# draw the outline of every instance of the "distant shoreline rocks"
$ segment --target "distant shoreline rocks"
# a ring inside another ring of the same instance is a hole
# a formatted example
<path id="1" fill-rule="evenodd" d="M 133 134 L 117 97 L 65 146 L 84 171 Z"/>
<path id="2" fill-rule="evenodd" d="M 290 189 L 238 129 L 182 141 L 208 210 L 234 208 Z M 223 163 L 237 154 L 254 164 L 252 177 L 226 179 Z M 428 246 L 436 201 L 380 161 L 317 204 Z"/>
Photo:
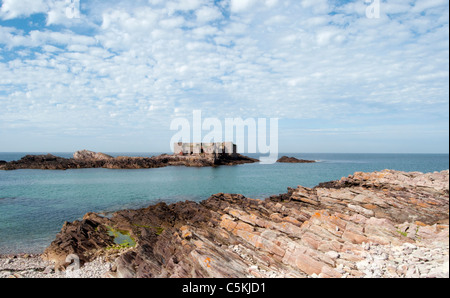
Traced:
<path id="1" fill-rule="evenodd" d="M 279 159 L 278 159 L 277 163 L 316 163 L 316 161 L 308 160 L 298 159 L 294 157 L 293 157 L 284 156 Z"/>
<path id="2" fill-rule="evenodd" d="M 86 150 L 78 151 L 69 159 L 55 156 L 50 154 L 44 155 L 28 155 L 17 161 L 7 162 L 0 162 L 0 170 L 36 169 L 43 170 L 60 170 L 77 169 L 96 168 L 119 169 L 142 169 L 159 168 L 171 166 L 202 167 L 213 167 L 223 165 L 236 165 L 259 162 L 259 160 L 248 157 L 238 154 L 204 154 L 182 155 L 171 155 L 165 154 L 152 157 L 129 157 L 123 156 L 115 158 L 106 154 L 94 152 Z"/>
<path id="3" fill-rule="evenodd" d="M 203 153 L 199 154 L 163 154 L 158 156 L 148 157 L 132 157 L 124 156 L 114 157 L 103 153 L 86 150 L 82 150 L 74 153 L 73 158 L 66 158 L 55 156 L 51 154 L 43 155 L 26 155 L 19 160 L 10 162 L 0 161 L 0 170 L 13 170 L 26 169 L 49 170 L 62 170 L 77 169 L 96 168 L 119 169 L 142 169 L 159 168 L 171 166 L 202 167 L 212 167 L 224 165 L 229 166 L 261 162 L 257 159 L 252 158 L 236 153 L 230 154 L 226 153 L 216 154 Z M 318 161 L 300 159 L 293 157 L 284 156 L 277 160 L 277 163 L 315 163 Z"/>
<path id="4" fill-rule="evenodd" d="M 86 150 L 81 150 L 83 151 L 77 151 L 73 156 L 75 160 L 110 160 L 115 158 L 111 156 L 103 153 L 99 153 Z"/>

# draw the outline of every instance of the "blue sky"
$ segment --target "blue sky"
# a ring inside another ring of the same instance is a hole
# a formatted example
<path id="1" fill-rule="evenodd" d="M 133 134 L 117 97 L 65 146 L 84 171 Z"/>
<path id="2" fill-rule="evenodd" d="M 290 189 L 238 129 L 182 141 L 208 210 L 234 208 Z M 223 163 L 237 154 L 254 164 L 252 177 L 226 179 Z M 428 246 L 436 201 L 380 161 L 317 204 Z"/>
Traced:
<path id="1" fill-rule="evenodd" d="M 0 11 L 0 151 L 43 152 L 73 151 L 81 149 L 109 152 L 169 152 L 171 137 L 176 133 L 170 130 L 171 120 L 180 117 L 192 118 L 192 110 L 202 110 L 203 117 L 280 118 L 279 140 L 281 152 L 440 153 L 449 152 L 449 2 L 444 0 L 389 0 L 380 2 L 380 18 L 371 19 L 365 14 L 369 4 L 362 0 L 345 1 L 327 0 L 81 0 L 80 18 L 68 18 L 66 0 L 2 0 Z"/>

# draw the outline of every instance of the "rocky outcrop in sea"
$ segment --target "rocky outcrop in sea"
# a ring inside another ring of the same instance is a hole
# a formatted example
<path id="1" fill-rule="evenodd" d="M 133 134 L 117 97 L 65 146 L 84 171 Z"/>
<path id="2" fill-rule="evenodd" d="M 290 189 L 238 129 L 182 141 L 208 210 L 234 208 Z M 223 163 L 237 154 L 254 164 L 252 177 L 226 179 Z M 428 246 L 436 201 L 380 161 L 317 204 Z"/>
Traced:
<path id="1" fill-rule="evenodd" d="M 370 277 L 398 278 L 407 277 L 449 277 L 449 171 L 424 174 L 420 173 L 409 173 L 386 170 L 381 172 L 355 174 L 337 181 L 324 183 L 312 189 L 300 186 L 295 189 L 288 189 L 287 193 L 262 200 L 251 199 L 238 194 L 217 194 L 200 203 L 186 201 L 170 205 L 160 203 L 143 209 L 118 211 L 108 218 L 94 213 L 87 214 L 81 221 L 65 224 L 53 243 L 45 251 L 42 258 L 56 264 L 61 269 L 67 266 L 66 259 L 68 255 L 78 255 L 82 264 L 88 264 L 101 258 L 112 264 L 111 269 L 102 277 L 183 278 L 236 278 L 253 277 L 272 278 L 295 277 L 351 278 Z"/>
<path id="2" fill-rule="evenodd" d="M 277 160 L 278 163 L 316 163 L 316 161 L 300 159 L 293 157 L 284 156 Z"/>
<path id="3" fill-rule="evenodd" d="M 170 166 L 205 167 L 211 167 L 223 165 L 235 165 L 258 162 L 258 160 L 238 154 L 222 154 L 216 155 L 212 154 L 194 155 L 172 155 L 164 154 L 159 156 L 149 157 L 126 157 L 124 156 L 115 158 L 105 154 L 85 150 L 76 152 L 72 158 L 68 159 L 51 155 L 27 155 L 18 161 L 6 162 L 0 162 L 0 170 L 36 169 L 47 170 L 62 170 L 88 168 L 128 169 L 143 169 L 158 168 Z"/>

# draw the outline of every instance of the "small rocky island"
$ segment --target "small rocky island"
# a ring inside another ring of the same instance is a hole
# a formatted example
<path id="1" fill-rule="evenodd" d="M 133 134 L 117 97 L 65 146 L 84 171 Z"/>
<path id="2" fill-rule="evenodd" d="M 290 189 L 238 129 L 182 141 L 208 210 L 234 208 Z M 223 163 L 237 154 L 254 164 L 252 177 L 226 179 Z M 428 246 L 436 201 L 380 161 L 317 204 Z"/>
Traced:
<path id="1" fill-rule="evenodd" d="M 55 156 L 50 154 L 46 155 L 27 155 L 18 161 L 6 162 L 0 162 L 0 170 L 36 169 L 47 170 L 62 170 L 88 168 L 127 169 L 143 169 L 158 168 L 170 166 L 203 167 L 211 167 L 223 165 L 236 165 L 259 162 L 259 160 L 244 156 L 237 153 L 235 145 L 231 145 L 232 151 L 228 152 L 226 149 L 227 143 L 214 144 L 213 150 L 209 151 L 186 151 L 186 153 L 179 151 L 172 155 L 167 154 L 151 157 L 127 157 L 125 156 L 113 157 L 103 153 L 98 153 L 86 150 L 76 152 L 70 159 Z"/>
<path id="2" fill-rule="evenodd" d="M 308 160 L 298 159 L 294 157 L 293 157 L 284 156 L 279 159 L 278 159 L 277 163 L 316 163 L 316 161 Z"/>
<path id="3" fill-rule="evenodd" d="M 64 224 L 60 233 L 40 258 L 22 259 L 0 258 L 0 268 L 8 269 L 21 268 L 14 276 L 50 277 L 57 274 L 51 268 L 63 269 L 70 265 L 71 256 L 78 256 L 83 266 L 77 274 L 86 277 L 193 278 L 292 277 L 296 278 L 311 277 L 337 278 L 346 277 L 409 277 L 416 278 L 449 277 L 449 171 L 430 173 L 409 173 L 388 170 L 374 173 L 359 173 L 310 188 L 299 186 L 295 189 L 289 188 L 287 193 L 260 200 L 253 199 L 237 194 L 217 194 L 200 203 L 186 201 L 170 205 L 161 203 L 143 209 L 119 211 L 108 217 L 94 213 L 86 214 L 82 220 Z M 32 262 L 34 271 L 26 270 L 20 264 Z"/>

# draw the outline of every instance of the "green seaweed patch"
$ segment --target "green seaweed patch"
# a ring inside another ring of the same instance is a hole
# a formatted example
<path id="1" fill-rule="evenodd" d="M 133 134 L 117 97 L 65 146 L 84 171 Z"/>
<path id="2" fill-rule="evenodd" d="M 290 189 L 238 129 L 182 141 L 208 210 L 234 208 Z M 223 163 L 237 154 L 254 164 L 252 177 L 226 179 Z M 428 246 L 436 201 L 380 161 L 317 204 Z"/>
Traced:
<path id="1" fill-rule="evenodd" d="M 112 250 L 119 250 L 133 248 L 127 243 L 124 244 L 109 246 L 106 248 L 107 251 Z"/>
<path id="2" fill-rule="evenodd" d="M 106 226 L 108 230 L 108 235 L 115 238 L 114 239 L 115 246 L 109 247 L 109 249 L 115 249 L 132 248 L 136 246 L 136 242 L 135 241 L 128 231 L 124 231 L 115 229 L 109 226 Z"/>
<path id="3" fill-rule="evenodd" d="M 408 235 L 407 232 L 404 232 L 397 230 L 398 233 L 405 237 L 409 236 Z"/>
<path id="4" fill-rule="evenodd" d="M 164 231 L 164 228 L 160 227 L 156 227 L 155 230 L 156 228 L 156 235 L 160 236 Z"/>

